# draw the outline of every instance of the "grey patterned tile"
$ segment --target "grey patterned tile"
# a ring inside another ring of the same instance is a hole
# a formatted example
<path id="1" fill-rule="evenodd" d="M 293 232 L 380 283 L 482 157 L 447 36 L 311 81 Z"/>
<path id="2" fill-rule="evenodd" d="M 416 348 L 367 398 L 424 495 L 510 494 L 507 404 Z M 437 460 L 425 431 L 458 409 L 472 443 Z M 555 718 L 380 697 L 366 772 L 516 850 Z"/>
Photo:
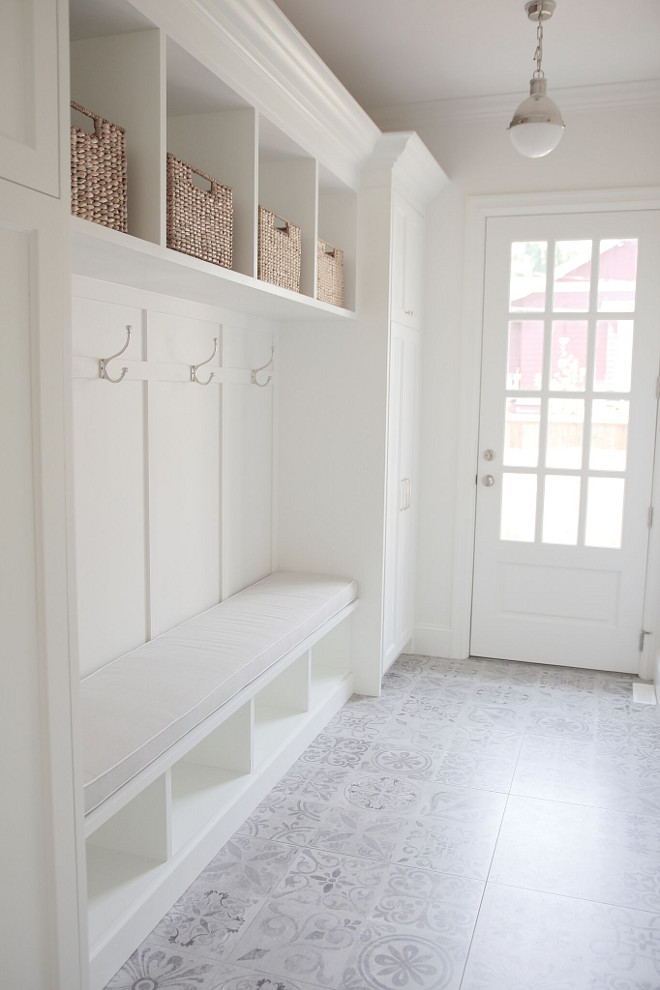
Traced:
<path id="1" fill-rule="evenodd" d="M 371 810 L 383 812 L 396 816 L 412 814 L 419 809 L 425 793 L 420 782 L 406 777 L 372 773 L 357 773 L 351 775 L 343 788 L 342 797 L 346 804 L 360 810 Z"/>
<path id="2" fill-rule="evenodd" d="M 307 844 L 311 836 L 316 830 L 322 815 L 327 809 L 327 803 L 298 798 L 287 794 L 275 794 L 271 792 L 237 831 L 241 834 L 284 842 L 299 846 L 303 846 Z"/>
<path id="3" fill-rule="evenodd" d="M 337 806 L 328 811 L 310 842 L 309 846 L 360 858 L 373 858 L 381 860 L 391 860 L 394 853 L 405 833 L 407 822 L 405 818 L 386 814 L 381 811 L 367 810 L 353 807 Z"/>
<path id="4" fill-rule="evenodd" d="M 529 735 L 558 737 L 586 741 L 591 741 L 596 737 L 594 715 L 573 712 L 572 710 L 564 710 L 556 708 L 546 708 L 537 707 L 530 712 L 526 730 Z"/>
<path id="5" fill-rule="evenodd" d="M 461 724 L 471 729 L 487 729 L 520 733 L 524 731 L 528 718 L 528 713 L 526 709 L 503 705 L 489 704 L 471 704 L 465 708 L 460 720 Z"/>
<path id="6" fill-rule="evenodd" d="M 221 958 L 228 952 L 292 863 L 296 854 L 296 849 L 288 849 L 280 844 L 246 836 L 234 836 L 182 896 L 149 936 L 148 943 L 167 947 L 172 951 L 188 950 L 213 959 Z"/>
<path id="7" fill-rule="evenodd" d="M 213 990 L 317 990 L 317 986 L 299 981 L 282 980 L 278 977 L 271 977 L 255 969 L 247 969 L 243 967 L 224 965 L 220 981 L 213 984 Z"/>
<path id="8" fill-rule="evenodd" d="M 377 738 L 392 717 L 393 713 L 390 707 L 378 699 L 379 704 L 353 704 L 347 703 L 330 721 L 325 728 L 328 733 L 340 736 L 349 736 L 357 739 L 370 740 Z M 398 699 L 395 700 L 398 708 Z"/>
<path id="9" fill-rule="evenodd" d="M 373 773 L 383 772 L 392 775 L 396 775 L 422 779 L 432 778 L 434 774 L 434 757 L 422 748 L 418 748 L 413 744 L 404 744 L 405 740 L 399 742 L 385 740 L 372 744 L 361 765 L 361 769 L 367 770 Z"/>
<path id="10" fill-rule="evenodd" d="M 108 984 L 106 990 L 139 990 L 143 987 L 147 990 L 211 990 L 217 986 L 219 974 L 212 964 L 187 953 L 168 951 L 158 946 L 154 947 L 145 942 L 129 959 Z"/>
<path id="11" fill-rule="evenodd" d="M 462 702 L 453 701 L 413 694 L 401 704 L 396 714 L 396 722 L 400 725 L 405 725 L 413 731 L 429 729 L 429 725 L 434 728 L 456 723 L 462 715 L 464 706 Z"/>
<path id="12" fill-rule="evenodd" d="M 399 843 L 394 854 L 395 863 L 480 880 L 487 878 L 506 802 L 506 795 L 484 791 L 434 786 L 428 790 L 419 817 L 409 820 L 403 839 Z"/>
<path id="13" fill-rule="evenodd" d="M 370 912 L 387 870 L 386 864 L 338 856 L 324 851 L 307 849 L 301 852 L 294 866 L 261 910 L 232 953 L 232 962 L 246 964 L 287 980 L 300 980 L 327 986 L 339 986 L 351 952 L 356 942 L 359 931 Z"/>
<path id="14" fill-rule="evenodd" d="M 351 769 L 361 768 L 371 744 L 369 740 L 337 735 L 322 731 L 307 748 L 300 758 L 300 762 L 320 764 Z"/>
<path id="15" fill-rule="evenodd" d="M 486 891 L 468 960 L 461 990 L 614 990 L 653 990 L 660 985 L 660 916 L 571 898 L 493 885 L 489 885 Z"/>
<path id="16" fill-rule="evenodd" d="M 578 897 L 641 910 L 660 911 L 660 819 L 596 808 L 511 796 L 507 805 L 489 878 L 492 882 Z"/>
<path id="17" fill-rule="evenodd" d="M 350 775 L 350 770 L 343 768 L 338 768 L 311 764 L 301 759 L 297 761 L 289 771 L 281 779 L 271 791 L 271 795 L 287 795 L 302 799 L 318 801 L 331 801 L 343 787 Z"/>

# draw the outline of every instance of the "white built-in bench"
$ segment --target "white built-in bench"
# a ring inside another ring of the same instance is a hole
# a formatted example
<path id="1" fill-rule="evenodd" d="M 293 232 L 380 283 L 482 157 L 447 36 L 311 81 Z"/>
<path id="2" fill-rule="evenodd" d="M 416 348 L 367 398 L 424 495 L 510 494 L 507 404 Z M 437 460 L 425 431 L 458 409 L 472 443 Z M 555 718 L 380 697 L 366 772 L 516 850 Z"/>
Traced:
<path id="1" fill-rule="evenodd" d="M 352 692 L 350 624 L 343 622 L 357 606 L 357 585 L 350 579 L 279 571 L 92 674 L 80 682 L 86 824 L 91 980 L 92 990 L 105 984 L 217 850 Z"/>

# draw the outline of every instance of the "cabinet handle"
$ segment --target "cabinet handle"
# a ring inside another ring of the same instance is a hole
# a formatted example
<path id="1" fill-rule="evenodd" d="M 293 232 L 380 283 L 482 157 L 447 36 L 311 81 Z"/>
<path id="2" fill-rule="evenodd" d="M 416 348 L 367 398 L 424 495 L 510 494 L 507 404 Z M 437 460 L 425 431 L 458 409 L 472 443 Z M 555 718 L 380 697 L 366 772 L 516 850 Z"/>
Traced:
<path id="1" fill-rule="evenodd" d="M 403 487 L 400 511 L 406 511 L 411 507 L 412 497 L 412 485 L 409 478 L 404 478 L 400 480 Z"/>
<path id="2" fill-rule="evenodd" d="M 406 310 L 405 311 L 405 315 L 410 316 L 414 316 L 414 310 L 412 309 L 408 309 Z"/>

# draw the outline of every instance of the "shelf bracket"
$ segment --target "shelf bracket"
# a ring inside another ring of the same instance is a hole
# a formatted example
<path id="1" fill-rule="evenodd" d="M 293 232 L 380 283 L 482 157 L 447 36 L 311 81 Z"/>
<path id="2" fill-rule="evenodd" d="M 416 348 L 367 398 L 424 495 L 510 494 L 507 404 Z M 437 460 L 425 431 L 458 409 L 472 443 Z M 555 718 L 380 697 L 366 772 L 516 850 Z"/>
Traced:
<path id="1" fill-rule="evenodd" d="M 213 338 L 214 344 L 214 348 L 212 353 L 206 360 L 195 365 L 190 365 L 190 381 L 205 386 L 211 383 L 215 377 L 215 371 L 211 371 L 209 377 L 206 381 L 201 381 L 197 376 L 198 369 L 212 361 L 217 354 L 219 342 L 219 338 Z"/>
<path id="2" fill-rule="evenodd" d="M 259 387 L 266 387 L 272 380 L 272 375 L 268 376 L 265 382 L 259 382 L 257 377 L 260 372 L 264 371 L 269 368 L 274 369 L 274 361 L 275 347 L 272 345 L 270 357 L 267 363 L 259 368 L 251 370 L 251 383 Z"/>
<path id="3" fill-rule="evenodd" d="M 122 355 L 127 349 L 130 343 L 132 332 L 132 327 L 126 324 L 126 340 L 123 347 L 117 353 L 105 358 L 99 359 L 99 378 L 104 379 L 115 384 L 121 382 L 127 374 L 128 370 L 126 366 L 122 367 L 121 373 L 118 378 L 113 378 L 108 375 L 107 368 L 109 362 L 114 360 Z"/>

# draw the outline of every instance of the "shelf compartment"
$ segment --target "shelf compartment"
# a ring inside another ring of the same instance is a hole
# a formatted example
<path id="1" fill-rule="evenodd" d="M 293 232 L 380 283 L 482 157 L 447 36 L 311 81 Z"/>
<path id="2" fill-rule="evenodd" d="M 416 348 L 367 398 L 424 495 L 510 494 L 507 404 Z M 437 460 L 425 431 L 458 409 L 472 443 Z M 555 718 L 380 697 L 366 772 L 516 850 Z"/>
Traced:
<path id="1" fill-rule="evenodd" d="M 128 286 L 232 310 L 240 310 L 251 315 L 278 321 L 332 321 L 341 323 L 355 318 L 354 312 L 332 306 L 249 277 L 179 253 L 141 239 L 106 228 L 76 217 L 71 217 L 73 274 Z"/>
<path id="2" fill-rule="evenodd" d="M 95 831 L 87 840 L 87 874 L 89 917 L 89 941 L 91 950 L 111 931 L 158 878 L 169 856 L 170 844 L 168 805 L 169 799 L 169 777 L 165 773 Z"/>
<path id="3" fill-rule="evenodd" d="M 333 696 L 351 676 L 351 653 L 352 645 L 350 620 L 338 625 L 312 647 L 311 658 L 310 708 L 314 710 L 323 705 L 328 698 Z"/>
<path id="4" fill-rule="evenodd" d="M 248 701 L 171 768 L 172 849 L 174 856 L 202 830 L 208 830 L 216 821 L 229 813 L 232 806 L 249 787 L 252 764 L 252 705 Z"/>
<path id="5" fill-rule="evenodd" d="M 357 222 L 357 194 L 343 185 L 324 168 L 319 166 L 318 212 L 318 236 L 344 252 L 344 306 L 349 309 L 355 309 L 356 299 Z"/>
<path id="6" fill-rule="evenodd" d="M 309 719 L 310 685 L 310 656 L 309 651 L 299 657 L 260 691 L 254 698 L 254 722 L 253 765 L 257 768 L 274 756 L 296 735 Z"/>
<path id="7" fill-rule="evenodd" d="M 257 113 L 208 70 L 172 41 L 167 41 L 167 150 L 232 189 L 233 211 L 233 269 L 253 278 L 256 272 Z"/>
<path id="8" fill-rule="evenodd" d="M 82 39 L 71 43 L 71 97 L 79 104 L 124 128 L 126 133 L 128 204 L 128 233 L 156 244 L 164 243 L 165 190 L 164 177 L 164 64 L 165 40 L 161 30 L 154 28 L 114 36 Z"/>

